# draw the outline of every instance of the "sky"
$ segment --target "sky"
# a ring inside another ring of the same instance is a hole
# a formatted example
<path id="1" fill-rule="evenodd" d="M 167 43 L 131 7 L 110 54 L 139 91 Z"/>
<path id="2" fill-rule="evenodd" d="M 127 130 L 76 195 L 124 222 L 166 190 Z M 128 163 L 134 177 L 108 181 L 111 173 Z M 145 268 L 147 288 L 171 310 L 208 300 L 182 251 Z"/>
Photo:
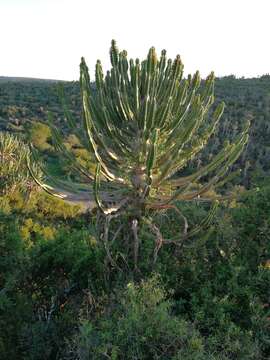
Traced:
<path id="1" fill-rule="evenodd" d="M 0 0 L 0 76 L 16 76 L 68 80 L 78 80 L 80 57 L 84 56 L 88 65 L 92 80 L 96 60 L 100 59 L 106 72 L 110 67 L 109 58 L 109 50 L 111 39 L 115 39 L 120 50 L 125 49 L 130 57 L 146 58 L 150 46 L 154 46 L 158 54 L 165 48 L 170 58 L 180 54 L 185 67 L 186 74 L 199 70 L 203 78 L 213 70 L 218 77 L 233 74 L 238 77 L 256 77 L 270 72 L 270 0 L 103 0 Z"/>

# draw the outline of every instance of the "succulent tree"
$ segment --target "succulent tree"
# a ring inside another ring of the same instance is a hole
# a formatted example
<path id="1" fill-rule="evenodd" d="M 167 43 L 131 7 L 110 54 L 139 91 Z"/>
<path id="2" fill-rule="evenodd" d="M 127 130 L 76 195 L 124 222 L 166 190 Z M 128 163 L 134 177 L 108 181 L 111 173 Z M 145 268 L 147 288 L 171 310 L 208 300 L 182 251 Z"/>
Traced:
<path id="1" fill-rule="evenodd" d="M 210 162 L 189 175 L 183 175 L 183 169 L 205 146 L 214 133 L 224 109 L 224 102 L 212 108 L 214 101 L 214 75 L 213 71 L 201 84 L 199 72 L 183 78 L 183 64 L 178 54 L 174 60 L 168 59 L 164 49 L 159 59 L 154 48 L 150 49 L 147 57 L 144 61 L 128 59 L 126 51 L 119 52 L 113 40 L 110 51 L 111 69 L 104 75 L 100 60 L 96 62 L 95 87 L 91 84 L 87 66 L 83 57 L 80 66 L 80 82 L 83 116 L 83 126 L 79 125 L 70 112 L 64 96 L 61 97 L 66 119 L 72 131 L 89 153 L 89 159 L 96 161 L 95 174 L 79 163 L 74 156 L 65 146 L 62 134 L 51 122 L 52 132 L 56 148 L 70 161 L 75 171 L 79 173 L 92 184 L 92 194 L 98 208 L 105 218 L 104 233 L 102 237 L 109 257 L 109 224 L 111 219 L 123 214 L 129 217 L 133 235 L 134 262 L 136 267 L 139 246 L 138 227 L 143 220 L 156 236 L 154 260 L 162 243 L 171 242 L 179 244 L 188 237 L 192 236 L 211 221 L 219 196 L 208 196 L 213 188 L 226 180 L 225 175 L 232 164 L 236 161 L 248 140 L 248 123 L 233 143 L 225 142 L 223 149 L 214 156 Z M 157 224 L 153 223 L 151 214 L 156 211 L 174 208 L 184 221 L 184 231 L 176 238 L 167 240 L 162 237 Z M 196 199 L 213 202 L 206 218 L 194 229 L 189 231 L 186 219 L 175 205 L 176 200 L 189 201 Z M 66 195 L 48 188 L 46 184 L 38 182 L 42 187 L 54 195 L 63 197 Z M 69 189 L 75 191 L 78 186 L 74 184 Z"/>

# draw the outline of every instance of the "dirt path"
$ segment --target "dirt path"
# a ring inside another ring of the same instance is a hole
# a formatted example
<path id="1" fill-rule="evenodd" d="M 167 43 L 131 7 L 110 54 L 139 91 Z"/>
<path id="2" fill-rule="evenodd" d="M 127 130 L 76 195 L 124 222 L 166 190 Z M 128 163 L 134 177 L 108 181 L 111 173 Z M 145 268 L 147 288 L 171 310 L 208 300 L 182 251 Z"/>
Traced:
<path id="1" fill-rule="evenodd" d="M 91 193 L 86 191 L 82 191 L 75 193 L 68 192 L 68 191 L 57 188 L 58 189 L 55 189 L 59 194 L 64 195 L 63 201 L 67 202 L 69 204 L 74 205 L 78 205 L 82 208 L 82 212 L 85 212 L 90 209 L 90 210 L 96 207 L 96 204 L 94 199 Z"/>

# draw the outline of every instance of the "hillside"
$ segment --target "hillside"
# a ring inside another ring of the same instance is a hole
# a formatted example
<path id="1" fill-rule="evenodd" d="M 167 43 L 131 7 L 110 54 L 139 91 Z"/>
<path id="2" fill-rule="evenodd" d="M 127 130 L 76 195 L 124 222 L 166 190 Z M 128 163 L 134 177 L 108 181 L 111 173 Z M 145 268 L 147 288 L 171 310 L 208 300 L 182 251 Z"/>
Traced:
<path id="1" fill-rule="evenodd" d="M 215 88 L 216 102 L 225 101 L 226 107 L 217 134 L 194 164 L 189 165 L 194 167 L 206 161 L 216 153 L 225 139 L 231 139 L 235 138 L 247 119 L 251 121 L 250 138 L 248 146 L 238 162 L 243 170 L 241 178 L 236 180 L 242 182 L 245 186 L 250 187 L 262 181 L 266 175 L 270 175 L 270 75 L 265 75 L 259 78 L 246 79 L 242 78 L 238 79 L 233 76 L 229 76 L 216 79 Z M 18 78 L 9 78 L 1 77 L 0 82 L 0 129 L 23 133 L 26 126 L 38 121 L 47 122 L 47 111 L 51 111 L 58 126 L 64 127 L 64 117 L 57 93 L 57 81 L 53 80 Z M 78 82 L 62 82 L 69 105 L 75 116 L 79 119 L 81 114 L 79 86 Z"/>
<path id="2" fill-rule="evenodd" d="M 58 82 L 58 80 L 48 79 L 44 79 L 28 77 L 16 77 L 4 76 L 0 76 L 0 83 L 5 83 L 14 82 L 18 83 L 19 82 L 29 82 L 33 83 L 42 82 L 50 82 L 50 83 L 54 82 Z"/>

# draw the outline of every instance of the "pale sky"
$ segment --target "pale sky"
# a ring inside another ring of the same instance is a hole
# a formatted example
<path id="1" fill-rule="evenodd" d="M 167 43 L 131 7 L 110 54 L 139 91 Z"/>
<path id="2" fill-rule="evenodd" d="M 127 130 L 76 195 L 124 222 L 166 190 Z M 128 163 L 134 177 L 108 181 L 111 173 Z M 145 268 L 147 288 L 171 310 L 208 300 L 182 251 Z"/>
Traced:
<path id="1" fill-rule="evenodd" d="M 105 70 L 109 69 L 109 57 L 108 53 L 111 39 L 116 39 L 119 48 L 127 50 L 130 57 L 145 58 L 150 47 L 154 45 L 159 55 L 164 47 L 170 57 L 180 54 L 185 66 L 185 73 L 193 73 L 198 69 L 204 78 L 212 69 L 218 77 L 233 74 L 239 77 L 255 77 L 270 72 L 270 0 L 119 0 L 0 0 L 0 76 L 16 76 L 71 80 L 77 80 L 79 76 L 79 64 L 81 56 L 85 56 L 93 80 L 94 67 L 97 59 L 101 60 Z"/>

